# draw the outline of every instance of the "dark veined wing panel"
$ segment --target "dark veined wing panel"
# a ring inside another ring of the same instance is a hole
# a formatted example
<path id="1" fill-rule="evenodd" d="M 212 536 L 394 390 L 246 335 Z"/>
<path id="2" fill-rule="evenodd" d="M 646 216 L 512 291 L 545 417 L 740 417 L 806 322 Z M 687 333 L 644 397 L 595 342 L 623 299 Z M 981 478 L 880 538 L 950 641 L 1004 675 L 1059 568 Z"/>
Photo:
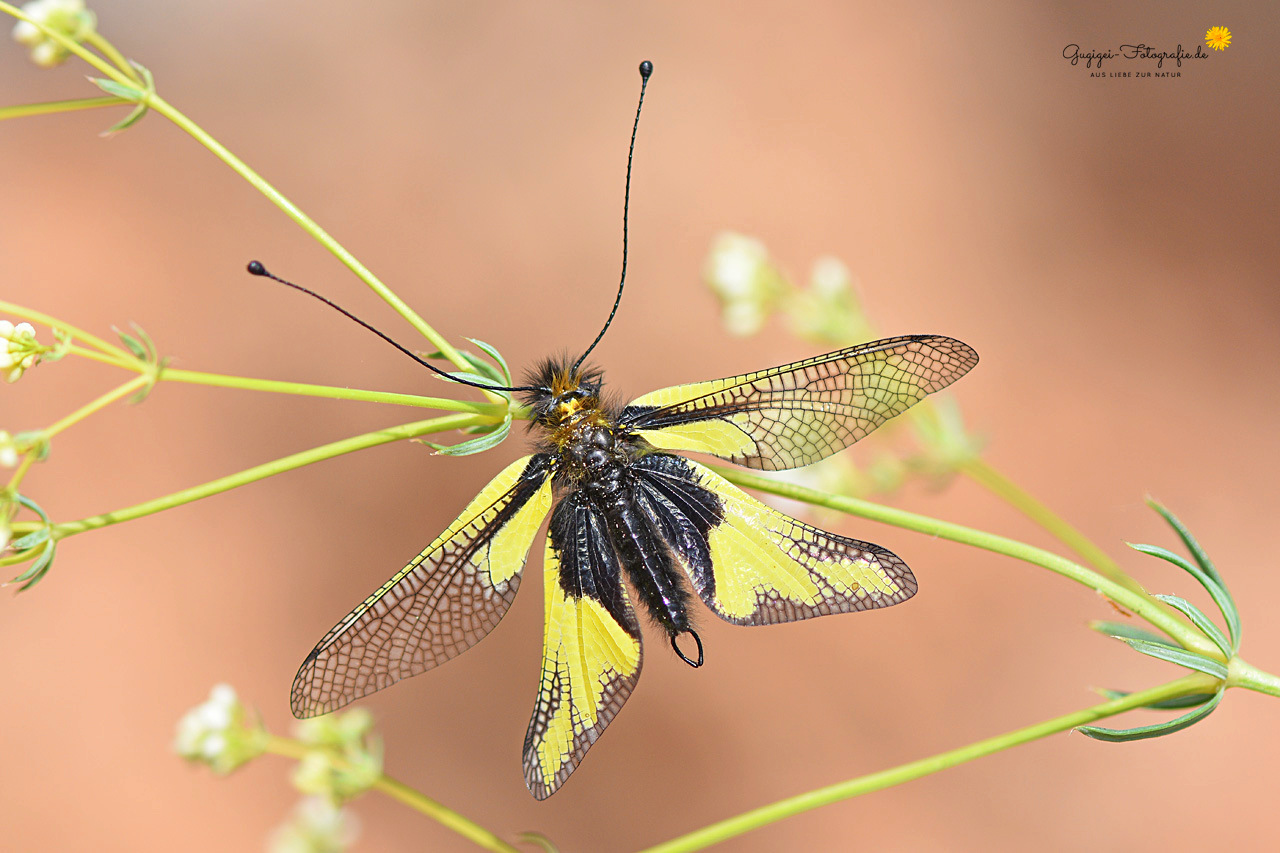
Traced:
<path id="1" fill-rule="evenodd" d="M 641 458 L 633 467 L 642 507 L 651 514 L 689 574 L 694 589 L 712 611 L 727 621 L 743 625 L 760 625 L 794 621 L 824 615 L 887 607 L 909 599 L 917 590 L 916 580 L 904 562 L 890 551 L 873 544 L 824 532 L 763 504 L 706 467 L 680 457 L 658 453 Z"/>
<path id="2" fill-rule="evenodd" d="M 814 463 L 852 444 L 930 394 L 951 384 L 978 363 L 977 353 L 963 342 L 944 336 L 920 335 L 884 339 L 756 373 L 662 389 L 643 396 L 629 404 L 621 416 L 621 425 L 661 449 L 710 453 L 741 465 L 766 470 L 782 470 Z"/>
<path id="3" fill-rule="evenodd" d="M 544 653 L 538 697 L 524 743 L 523 762 L 527 786 L 536 799 L 545 799 L 561 786 L 622 707 L 637 682 L 642 664 L 641 631 L 621 579 L 619 562 L 608 536 L 605 518 L 579 491 L 561 500 L 553 513 L 548 532 L 544 576 L 546 603 Z"/>
<path id="4" fill-rule="evenodd" d="M 491 631 L 506 612 L 517 591 L 521 572 L 534 537 L 551 504 L 551 456 L 541 454 L 522 458 L 508 466 L 483 489 L 460 516 L 437 539 L 343 619 L 318 644 L 301 666 L 292 687 L 291 704 L 295 716 L 308 717 L 331 712 L 354 700 L 435 667 L 471 647 Z"/>

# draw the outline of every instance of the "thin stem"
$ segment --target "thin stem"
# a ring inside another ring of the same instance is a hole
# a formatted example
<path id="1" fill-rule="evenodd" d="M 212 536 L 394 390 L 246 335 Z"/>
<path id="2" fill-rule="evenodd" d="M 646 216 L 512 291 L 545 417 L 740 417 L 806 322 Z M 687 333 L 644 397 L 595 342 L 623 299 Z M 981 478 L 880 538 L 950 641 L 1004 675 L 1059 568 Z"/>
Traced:
<path id="1" fill-rule="evenodd" d="M 333 254 L 426 338 L 449 360 L 462 370 L 469 371 L 473 369 L 455 348 L 329 234 L 257 173 L 190 119 L 158 95 L 150 99 L 152 109 L 168 118 L 203 145 L 278 207 Z"/>
<path id="2" fill-rule="evenodd" d="M 22 458 L 9 481 L 3 490 L 0 490 L 0 495 L 11 496 L 17 493 L 18 487 L 35 461 L 35 454 L 31 452 L 27 452 Z"/>
<path id="3" fill-rule="evenodd" d="M 85 41 L 94 47 L 137 84 L 143 83 L 138 73 L 120 52 L 106 39 L 95 30 L 87 36 Z"/>
<path id="4" fill-rule="evenodd" d="M 159 512 L 336 456 L 421 435 L 493 422 L 498 419 L 471 414 L 453 414 L 363 434 L 307 450 L 153 500 L 108 513 L 54 526 L 52 532 L 55 539 L 59 539 Z"/>
<path id="5" fill-rule="evenodd" d="M 130 102 L 115 96 L 98 97 L 6 106 L 0 107 L 0 121 L 10 119 L 49 114 L 69 112 L 127 104 Z"/>
<path id="6" fill-rule="evenodd" d="M 115 356 L 122 361 L 133 361 L 132 356 L 123 349 L 74 326 L 42 313 L 7 301 L 0 300 L 0 313 L 11 314 L 33 322 L 69 333 L 74 338 L 86 342 L 104 353 Z M 4 6 L 3 0 L 0 0 L 0 7 Z"/>
<path id="7" fill-rule="evenodd" d="M 1134 592 L 1082 566 L 1053 553 L 1001 536 L 854 498 L 830 494 L 734 469 L 712 466 L 720 474 L 732 482 L 747 487 L 985 549 L 1040 566 L 1096 590 L 1136 614 L 1164 632 L 1185 648 L 1218 660 L 1223 660 L 1222 652 L 1209 640 L 1187 624 L 1169 615 L 1155 599 Z"/>
<path id="8" fill-rule="evenodd" d="M 685 853 L 705 848 L 785 818 L 829 804 L 900 784 L 1032 741 L 1156 702 L 1197 693 L 1212 693 L 1220 683 L 1205 674 L 1195 673 L 1157 687 L 1130 694 L 1124 697 L 923 759 L 798 795 L 708 826 L 683 836 L 647 849 L 642 853 Z"/>
<path id="9" fill-rule="evenodd" d="M 128 370 L 135 370 L 141 372 L 146 368 L 134 358 L 123 359 L 101 353 L 96 350 L 80 347 L 73 344 L 68 347 L 67 353 Z"/>
<path id="10" fill-rule="evenodd" d="M 1270 695 L 1280 697 L 1280 677 L 1263 671 L 1256 668 L 1239 658 L 1234 658 L 1229 664 L 1229 675 L 1227 683 L 1230 685 L 1243 687 Z"/>
<path id="11" fill-rule="evenodd" d="M 382 773 L 373 784 L 373 788 L 423 814 L 481 847 L 496 853 L 520 853 L 517 849 L 508 844 L 497 835 L 408 785 Z M 268 734 L 265 746 L 266 752 L 297 760 L 303 759 L 312 749 L 299 741 Z M 333 756 L 338 763 L 342 763 L 341 757 Z"/>
<path id="12" fill-rule="evenodd" d="M 95 412 L 120 399 L 143 388 L 151 381 L 151 377 L 146 375 L 139 375 L 69 414 L 42 431 L 44 439 L 50 438 L 87 417 Z"/>
<path id="13" fill-rule="evenodd" d="M 1146 594 L 1145 590 L 1100 548 L 1074 527 L 1033 496 L 979 457 L 973 456 L 960 463 L 961 471 L 1020 511 L 1074 551 L 1110 579 L 1140 594 Z"/>
<path id="14" fill-rule="evenodd" d="M 374 784 L 374 788 L 396 800 L 424 814 L 483 848 L 498 853 L 520 853 L 517 849 L 507 843 L 493 833 L 409 786 L 383 773 Z"/>
<path id="15" fill-rule="evenodd" d="M 384 392 L 243 377 L 166 368 L 159 377 L 163 380 L 210 386 L 279 393 L 420 407 L 497 417 L 505 416 L 507 403 L 485 403 Z"/>

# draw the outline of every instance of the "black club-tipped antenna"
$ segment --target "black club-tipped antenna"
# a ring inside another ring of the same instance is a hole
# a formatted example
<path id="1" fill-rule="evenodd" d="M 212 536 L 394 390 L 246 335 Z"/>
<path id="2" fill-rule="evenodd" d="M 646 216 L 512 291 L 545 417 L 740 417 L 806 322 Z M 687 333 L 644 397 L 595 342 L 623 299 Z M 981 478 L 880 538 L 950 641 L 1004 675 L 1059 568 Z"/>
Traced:
<path id="1" fill-rule="evenodd" d="M 627 260 L 629 192 L 635 142 L 646 86 L 654 68 L 650 61 L 646 60 L 639 65 L 639 71 L 642 78 L 642 84 L 633 127 L 628 156 L 624 197 L 622 268 L 619 287 L 612 309 L 604 326 L 586 351 L 577 359 L 570 373 L 576 373 L 581 364 L 600 341 L 612 322 L 619 306 L 625 282 Z"/>
<path id="2" fill-rule="evenodd" d="M 421 365 L 451 381 L 485 390 L 490 390 L 514 392 L 523 391 L 544 391 L 549 390 L 538 386 L 514 386 L 510 387 L 473 382 L 451 374 L 434 366 L 384 333 L 327 298 L 307 288 L 271 274 L 260 261 L 254 260 L 247 265 L 248 272 L 256 276 L 265 277 L 314 297 L 381 338 Z"/>

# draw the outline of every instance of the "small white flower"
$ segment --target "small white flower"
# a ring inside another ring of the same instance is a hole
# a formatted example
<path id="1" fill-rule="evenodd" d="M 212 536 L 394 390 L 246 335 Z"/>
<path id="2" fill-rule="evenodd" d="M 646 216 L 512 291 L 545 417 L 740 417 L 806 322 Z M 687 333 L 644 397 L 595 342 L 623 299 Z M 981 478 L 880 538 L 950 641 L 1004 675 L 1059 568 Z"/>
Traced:
<path id="1" fill-rule="evenodd" d="M 816 296 L 827 299 L 843 295 L 850 289 L 851 275 L 846 265 L 838 259 L 830 256 L 826 256 L 818 258 L 814 263 L 811 275 L 811 287 Z"/>
<path id="2" fill-rule="evenodd" d="M 36 341 L 34 327 L 29 323 L 23 322 L 16 325 L 7 320 L 0 320 L 0 370 L 4 375 L 6 381 L 12 383 L 22 376 L 24 372 L 39 363 L 41 355 L 48 350 Z"/>
<path id="3" fill-rule="evenodd" d="M 762 273 L 769 266 L 768 249 L 758 240 L 729 231 L 718 236 L 713 246 L 707 263 L 706 276 L 709 286 L 726 302 L 761 298 Z"/>
<path id="4" fill-rule="evenodd" d="M 81 42 L 95 30 L 96 16 L 85 7 L 84 0 L 33 0 L 22 7 L 23 13 L 33 20 L 75 42 Z M 29 48 L 31 60 L 42 67 L 49 67 L 60 64 L 70 53 L 60 44 L 47 36 L 35 25 L 27 21 L 19 21 L 14 27 L 12 34 L 14 39 Z"/>
<path id="5" fill-rule="evenodd" d="M 18 451 L 16 442 L 10 434 L 6 431 L 0 431 L 0 467 L 6 467 L 11 468 L 17 466 L 20 456 Z"/>

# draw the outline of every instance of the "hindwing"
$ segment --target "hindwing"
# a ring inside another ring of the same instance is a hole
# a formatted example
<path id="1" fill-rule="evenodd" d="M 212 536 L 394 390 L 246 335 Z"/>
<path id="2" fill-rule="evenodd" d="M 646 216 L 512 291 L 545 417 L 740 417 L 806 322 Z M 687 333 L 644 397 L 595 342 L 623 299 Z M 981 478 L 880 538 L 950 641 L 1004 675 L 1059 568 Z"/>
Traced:
<path id="1" fill-rule="evenodd" d="M 548 533 L 544 574 L 546 604 L 544 653 L 538 698 L 525 738 L 523 760 L 527 786 L 537 799 L 546 799 L 565 781 L 624 704 L 638 680 L 643 659 L 639 626 L 621 579 L 619 560 L 611 543 L 604 515 L 588 503 L 581 491 L 566 496 L 553 511 Z"/>
<path id="2" fill-rule="evenodd" d="M 934 335 L 915 335 L 876 341 L 775 368 L 738 376 L 662 389 L 636 399 L 621 413 L 620 426 L 662 449 L 708 453 L 748 467 L 769 470 L 791 469 L 818 461 L 863 438 L 881 424 L 968 372 L 979 361 L 975 350 L 955 339 Z"/>
<path id="3" fill-rule="evenodd" d="M 465 650 L 487 635 L 505 614 L 516 593 L 522 569 L 533 540 L 551 504 L 551 455 L 526 456 L 507 467 L 479 493 L 464 512 L 432 543 L 335 626 L 306 658 L 295 678 L 290 702 L 295 716 L 308 717 L 333 711 L 352 701 L 437 666 Z"/>
<path id="4" fill-rule="evenodd" d="M 914 595 L 918 585 L 906 564 L 890 551 L 873 544 L 824 532 L 763 504 L 706 467 L 674 455 L 656 453 L 641 458 L 633 465 L 640 504 L 654 520 L 689 574 L 694 589 L 710 609 L 726 621 L 743 625 L 761 625 L 793 621 L 822 615 L 881 608 L 897 604 Z"/>

